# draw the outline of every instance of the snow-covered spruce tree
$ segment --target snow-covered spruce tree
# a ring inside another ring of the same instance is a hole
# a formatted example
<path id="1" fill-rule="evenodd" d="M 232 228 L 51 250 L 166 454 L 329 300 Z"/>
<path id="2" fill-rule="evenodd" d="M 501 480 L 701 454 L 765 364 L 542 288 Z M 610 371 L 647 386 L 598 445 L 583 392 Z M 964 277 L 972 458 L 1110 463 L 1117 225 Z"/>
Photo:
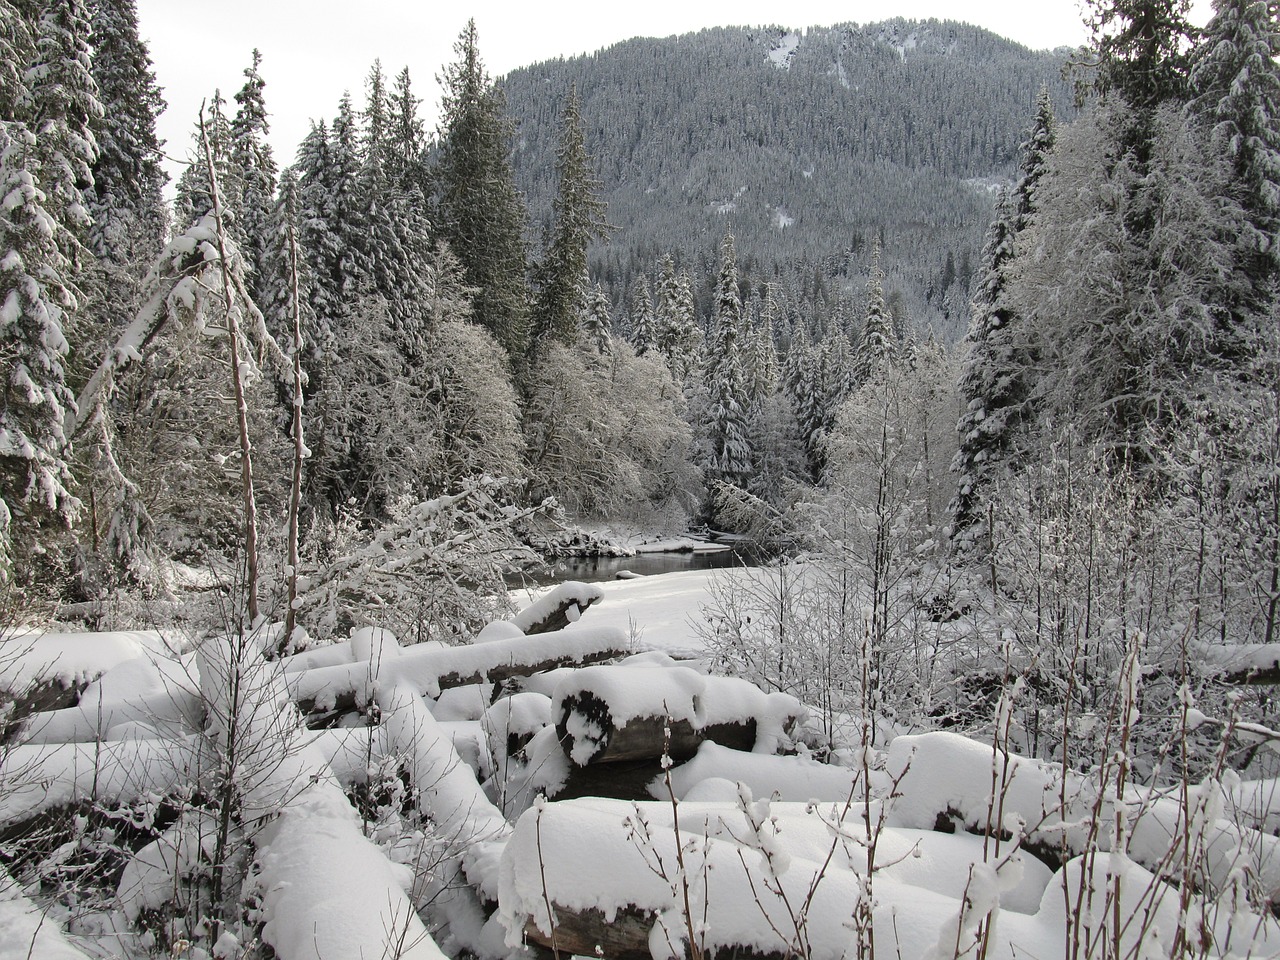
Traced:
<path id="1" fill-rule="evenodd" d="M 638 356 L 646 355 L 655 345 L 655 321 L 653 299 L 648 276 L 642 273 L 633 281 L 629 296 L 630 309 L 628 339 Z"/>
<path id="2" fill-rule="evenodd" d="M 431 197 L 430 176 L 426 161 L 426 135 L 418 110 L 420 99 L 414 94 L 409 70 L 406 66 L 396 77 L 389 96 L 386 138 L 386 174 L 407 196 Z"/>
<path id="3" fill-rule="evenodd" d="M 102 113 L 90 71 L 87 21 L 82 4 L 74 2 L 31 10 L 6 9 L 6 52 L 22 57 L 1 99 L 12 104 L 15 112 L 0 119 L 0 245 L 0 354 L 6 374 L 0 405 L 0 489 L 7 540 L 0 547 L 0 564 L 10 570 L 12 557 L 21 581 L 33 574 L 30 561 L 45 554 L 44 535 L 52 527 L 67 527 L 80 505 L 72 493 L 65 418 L 75 408 L 67 382 L 67 323 L 76 311 L 83 236 L 89 222 L 81 191 L 91 186 L 96 146 L 90 126 Z"/>
<path id="4" fill-rule="evenodd" d="M 1055 136 L 1056 123 L 1047 91 L 1042 91 L 1031 130 L 1022 146 L 1021 174 L 1013 193 L 1000 198 L 982 255 L 981 277 L 972 304 L 972 320 L 966 340 L 967 350 L 959 382 L 963 403 L 958 425 L 959 447 L 952 469 L 957 476 L 957 489 L 951 505 L 951 538 L 961 554 L 970 556 L 978 538 L 983 509 L 983 488 L 990 473 L 1002 469 L 1015 453 L 1017 440 L 1035 414 L 1029 407 L 1034 371 L 1033 355 L 1027 350 L 1031 337 L 1008 301 L 1007 288 L 1014 263 L 1016 236 L 1033 222 L 1037 205 L 1037 192 Z"/>
<path id="5" fill-rule="evenodd" d="M 580 321 L 587 304 L 587 248 L 592 239 L 603 239 L 607 234 L 604 203 L 598 198 L 600 187 L 594 176 L 592 159 L 586 150 L 578 97 L 572 84 L 564 104 L 561 145 L 557 155 L 558 190 L 553 203 L 553 226 L 542 260 L 534 270 L 535 291 L 531 314 L 533 350 L 552 339 L 567 344 L 576 338 Z"/>
<path id="6" fill-rule="evenodd" d="M 1026 320 L 1038 369 L 1032 404 L 1059 424 L 1071 423 L 1106 449 L 1118 467 L 1158 475 L 1163 437 L 1220 364 L 1216 333 L 1223 327 L 1222 278 L 1231 276 L 1239 209 L 1225 199 L 1223 164 L 1205 155 L 1201 139 L 1176 106 L 1161 108 L 1152 115 L 1145 159 L 1118 149 L 1131 124 L 1131 112 L 1125 104 L 1104 104 L 1062 133 L 1040 186 L 1037 217 L 1019 241 L 1037 255 L 1022 258 L 1009 303 Z"/>
<path id="7" fill-rule="evenodd" d="M 687 393 L 701 366 L 706 345 L 704 335 L 698 319 L 691 277 L 683 270 L 676 280 L 672 303 L 673 308 L 667 315 L 672 321 L 668 327 L 660 319 L 659 328 L 665 354 L 674 380 L 684 388 Z"/>
<path id="8" fill-rule="evenodd" d="M 721 245 L 721 265 L 716 286 L 715 321 L 712 344 L 704 368 L 707 397 L 702 429 L 704 449 L 702 466 L 709 482 L 722 482 L 745 488 L 752 471 L 750 440 L 747 427 L 748 401 L 742 370 L 742 311 L 733 236 L 727 233 Z"/>
<path id="9" fill-rule="evenodd" d="M 192 136 L 192 144 L 187 165 L 177 182 L 177 192 L 174 208 L 174 231 L 183 231 L 206 216 L 213 207 L 208 174 L 204 172 L 200 146 L 200 132 L 198 124 Z M 226 194 L 227 204 L 226 214 L 229 225 L 236 220 L 236 201 L 240 193 L 234 166 L 231 161 L 231 126 L 226 112 L 227 104 L 220 90 L 216 90 L 208 103 L 208 114 L 205 120 L 205 128 L 212 152 L 218 179 Z"/>
<path id="10" fill-rule="evenodd" d="M 753 415 L 773 393 L 777 387 L 778 369 L 778 359 L 774 339 L 774 330 L 777 307 L 770 284 L 765 284 L 747 333 L 744 354 L 744 384 L 747 394 L 749 409 Z"/>
<path id="11" fill-rule="evenodd" d="M 873 245 L 871 267 L 866 289 L 866 308 L 861 333 L 853 359 L 852 379 L 854 385 L 859 387 L 875 378 L 895 360 L 898 343 L 893 327 L 893 322 L 884 299 L 884 275 L 880 265 L 880 249 L 878 242 Z"/>
<path id="12" fill-rule="evenodd" d="M 237 109 L 230 126 L 230 160 L 235 172 L 238 194 L 233 205 L 238 214 L 233 233 L 249 271 L 247 278 L 251 297 L 259 304 L 265 299 L 266 251 L 270 221 L 273 213 L 278 171 L 267 136 L 270 129 L 264 96 L 265 82 L 260 74 L 261 54 L 256 48 L 252 54 L 251 65 L 244 70 L 245 84 L 235 95 Z"/>
<path id="13" fill-rule="evenodd" d="M 49 211 L 65 229 L 54 238 L 78 271 L 81 246 L 91 219 L 85 205 L 84 191 L 93 184 L 92 167 L 98 155 L 93 129 L 103 112 L 91 71 L 88 16 L 83 0 L 72 0 L 43 6 L 35 30 L 35 56 L 25 74 L 30 98 L 29 127 L 36 137 L 36 156 L 40 165 L 39 178 Z"/>
<path id="14" fill-rule="evenodd" d="M 1188 108 L 1207 131 L 1212 155 L 1226 159 L 1230 166 L 1229 195 L 1243 213 L 1233 288 L 1223 292 L 1230 307 L 1231 330 L 1223 330 L 1224 348 L 1238 357 L 1243 345 L 1238 340 L 1250 324 L 1248 315 L 1266 311 L 1272 283 L 1280 276 L 1280 103 L 1280 30 L 1274 6 L 1260 0 L 1222 0 L 1215 4 L 1215 13 L 1192 51 L 1190 82 L 1195 95 Z"/>
<path id="15" fill-rule="evenodd" d="M 93 220 L 87 245 L 99 261 L 127 270 L 153 261 L 163 245 L 167 217 L 163 204 L 162 191 L 166 178 L 161 166 L 161 145 L 156 132 L 156 121 L 165 107 L 146 43 L 139 36 L 135 0 L 94 0 L 91 17 L 92 72 L 104 110 L 93 128 L 100 153 L 93 166 L 93 187 L 86 199 Z"/>
<path id="16" fill-rule="evenodd" d="M 1194 31 L 1186 18 L 1190 0 L 1087 0 L 1087 21 L 1092 33 L 1091 56 L 1083 65 L 1094 73 L 1088 86 L 1105 99 L 1120 98 L 1135 110 L 1130 119 L 1137 121 L 1139 132 L 1155 108 L 1164 103 L 1182 98 L 1186 91 L 1186 64 L 1188 40 Z"/>
<path id="17" fill-rule="evenodd" d="M 434 171 L 438 207 L 437 238 L 446 241 L 463 266 L 467 284 L 476 289 L 473 319 L 492 333 L 515 363 L 525 356 L 528 343 L 528 302 L 524 232 L 527 216 L 522 199 L 515 186 L 509 157 L 512 132 L 501 92 L 490 79 L 480 58 L 475 23 L 470 20 L 454 47 L 457 61 L 445 67 L 440 79 L 443 89 L 437 163 Z"/>
<path id="18" fill-rule="evenodd" d="M 612 308 L 608 296 L 599 283 L 591 287 L 581 319 L 581 329 L 583 334 L 601 355 L 610 353 L 612 349 Z"/>
<path id="19" fill-rule="evenodd" d="M 72 479 L 65 451 L 64 415 L 75 403 L 65 379 L 65 362 L 69 349 L 63 325 L 77 301 L 65 278 L 71 267 L 55 239 L 62 227 L 46 206 L 47 197 L 40 187 L 35 135 L 23 124 L 11 123 L 0 129 L 0 192 L 5 198 L 0 214 L 0 353 L 6 373 L 0 404 L 0 492 L 8 539 L 0 547 L 0 557 L 11 557 L 23 580 L 31 573 L 26 564 L 44 553 L 42 527 L 51 522 L 67 527 L 81 506 L 70 490 Z"/>

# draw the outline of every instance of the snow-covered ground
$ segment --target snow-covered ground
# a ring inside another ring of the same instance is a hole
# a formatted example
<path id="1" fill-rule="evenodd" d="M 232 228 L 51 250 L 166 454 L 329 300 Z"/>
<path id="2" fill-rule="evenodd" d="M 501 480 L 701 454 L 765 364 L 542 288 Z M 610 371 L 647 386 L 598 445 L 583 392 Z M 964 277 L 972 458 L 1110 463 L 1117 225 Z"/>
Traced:
<path id="1" fill-rule="evenodd" d="M 706 950 L 745 948 L 762 957 L 849 958 L 876 953 L 907 958 L 1280 957 L 1280 927 L 1265 905 L 1280 894 L 1280 843 L 1272 834 L 1275 781 L 1243 783 L 1227 769 L 1173 788 L 1139 784 L 1114 754 L 1087 774 L 1003 752 L 980 740 L 940 731 L 847 744 L 840 765 L 818 762 L 798 740 L 804 708 L 793 696 L 706 674 L 703 607 L 734 583 L 770 574 L 739 569 L 682 573 L 541 591 L 532 610 L 486 629 L 473 645 L 403 647 L 386 632 L 367 628 L 337 643 L 272 664 L 260 656 L 264 638 L 205 638 L 193 652 L 172 651 L 159 634 L 29 635 L 0 644 L 0 710 L 18 710 L 14 697 L 45 680 L 80 693 L 79 705 L 28 716 L 0 751 L 0 960 L 49 957 L 256 957 L 259 937 L 282 960 L 475 955 L 483 960 L 516 960 L 528 938 L 559 951 L 658 960 L 683 956 L 690 936 Z M 561 601 L 574 601 L 563 631 L 524 636 Z M 633 734 L 665 727 L 668 752 L 690 758 L 671 766 Z M 630 800 L 592 797 L 614 770 L 628 771 Z M 226 863 L 225 908 L 213 903 L 211 862 Z M 609 767 L 608 745 L 631 731 L 626 763 Z M 335 729 L 306 730 L 297 704 L 332 723 Z M 708 739 L 727 727 L 746 732 L 740 748 Z M 618 664 L 584 666 L 618 648 L 629 654 Z"/>

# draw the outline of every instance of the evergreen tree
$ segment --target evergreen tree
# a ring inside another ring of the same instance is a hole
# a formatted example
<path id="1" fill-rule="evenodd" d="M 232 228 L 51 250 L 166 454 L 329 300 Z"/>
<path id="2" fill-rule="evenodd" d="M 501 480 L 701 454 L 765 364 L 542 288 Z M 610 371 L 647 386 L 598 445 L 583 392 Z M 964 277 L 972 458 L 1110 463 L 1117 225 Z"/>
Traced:
<path id="1" fill-rule="evenodd" d="M 707 359 L 705 377 L 708 398 L 704 432 L 706 440 L 705 472 L 710 480 L 726 482 L 745 489 L 752 467 L 752 454 L 748 429 L 748 401 L 742 372 L 741 343 L 742 312 L 734 241 L 731 234 L 726 234 L 721 246 L 721 264 L 716 286 L 714 344 Z"/>
<path id="2" fill-rule="evenodd" d="M 365 132 L 364 133 L 363 151 L 367 161 L 377 156 L 378 162 L 385 167 L 387 161 L 389 116 L 385 80 L 380 59 L 376 59 L 366 81 L 366 107 L 363 115 Z"/>
<path id="3" fill-rule="evenodd" d="M 238 222 L 238 201 L 240 190 L 234 166 L 231 161 L 231 125 L 226 113 L 226 102 L 216 89 L 209 103 L 205 127 L 224 206 L 224 215 L 230 227 Z M 200 145 L 200 133 L 198 125 L 193 134 L 193 147 L 186 167 L 178 180 L 175 207 L 175 227 L 181 232 L 203 219 L 213 207 L 209 179 Z"/>
<path id="4" fill-rule="evenodd" d="M 893 364 L 899 343 L 893 332 L 893 322 L 886 305 L 883 292 L 884 277 L 880 265 L 880 251 L 878 243 L 873 246 L 871 271 L 867 283 L 867 296 L 866 311 L 861 336 L 853 362 L 852 377 L 854 384 L 859 387 L 889 368 Z"/>
<path id="5" fill-rule="evenodd" d="M 473 318 L 493 334 L 513 360 L 523 357 L 528 345 L 525 236 L 526 211 L 514 184 L 509 154 L 512 131 L 500 90 L 491 81 L 480 58 L 474 21 L 470 21 L 454 47 L 458 60 L 446 67 L 440 79 L 443 88 L 438 158 L 435 174 L 440 215 L 435 229 L 463 265 L 467 284 L 476 289 Z"/>
<path id="6" fill-rule="evenodd" d="M 122 268 L 154 260 L 163 244 L 165 221 L 162 192 L 166 178 L 161 166 L 161 145 L 156 132 L 156 122 L 165 107 L 146 44 L 139 37 L 135 0 L 95 0 L 91 22 L 93 51 L 92 72 L 104 110 L 94 127 L 99 153 L 93 168 L 93 188 L 86 198 L 93 221 L 89 236 L 89 247 L 98 259 Z"/>
<path id="7" fill-rule="evenodd" d="M 1280 30 L 1274 5 L 1261 0 L 1217 0 L 1214 14 L 1193 52 L 1190 77 L 1195 96 L 1190 110 L 1209 130 L 1213 152 L 1231 165 L 1231 197 L 1241 205 L 1246 221 L 1240 235 L 1242 279 L 1247 301 L 1232 311 L 1264 309 L 1264 293 L 1280 273 L 1280 134 Z"/>
<path id="8" fill-rule="evenodd" d="M 56 238 L 73 264 L 78 263 L 80 239 L 85 236 L 91 219 L 84 205 L 84 192 L 93 186 L 92 167 L 97 158 L 97 147 L 92 128 L 104 113 L 92 75 L 87 14 L 82 0 L 65 0 L 45 6 L 35 29 L 35 58 L 25 77 L 31 104 L 30 129 L 35 135 L 40 188 L 45 195 L 45 206 L 66 229 Z"/>
<path id="9" fill-rule="evenodd" d="M 610 354 L 612 350 L 612 308 L 607 295 L 600 284 L 596 284 L 591 287 L 582 318 L 581 328 L 586 339 L 602 355 Z"/>
<path id="10" fill-rule="evenodd" d="M 264 97 L 265 82 L 260 73 L 261 55 L 256 48 L 252 54 L 251 66 L 245 69 L 246 83 L 235 96 L 237 110 L 230 127 L 230 160 L 239 194 L 231 204 L 238 214 L 232 232 L 239 245 L 248 269 L 249 292 L 257 303 L 265 296 L 266 250 L 269 243 L 270 222 L 273 217 L 278 170 L 267 138 L 270 129 Z"/>
<path id="11" fill-rule="evenodd" d="M 409 70 L 405 66 L 397 76 L 388 103 L 387 156 L 387 175 L 405 194 L 421 205 L 431 194 L 429 177 L 425 161 L 426 139 L 422 122 L 418 115 L 420 100 L 413 92 Z"/>
<path id="12" fill-rule="evenodd" d="M 1117 94 L 1142 115 L 1166 101 L 1183 97 L 1186 91 L 1186 59 L 1188 43 L 1193 29 L 1185 17 L 1191 0 L 1088 0 L 1089 15 L 1088 24 L 1093 33 L 1094 62 L 1089 65 L 1097 69 L 1093 86 L 1101 95 Z"/>
<path id="13" fill-rule="evenodd" d="M 19 6 L 20 0 L 0 0 L 0 118 L 10 120 L 28 116 L 30 104 L 26 73 L 26 67 L 33 61 L 35 54 L 34 20 Z"/>
<path id="14" fill-rule="evenodd" d="M 1033 361 L 1027 349 L 1031 339 L 1011 305 L 1007 292 L 1018 233 L 1033 224 L 1037 207 L 1037 194 L 1057 132 L 1048 92 L 1042 92 L 1033 124 L 1022 149 L 1021 174 L 1012 196 L 1001 196 L 982 256 L 983 272 L 972 305 L 972 317 L 959 384 L 961 404 L 958 426 L 959 446 L 951 469 L 957 476 L 957 489 L 950 506 L 952 541 L 964 551 L 974 546 L 988 478 L 1007 464 L 1033 414 L 1029 407 L 1033 382 Z"/>
<path id="15" fill-rule="evenodd" d="M 631 286 L 630 301 L 631 306 L 629 340 L 638 356 L 645 356 L 655 345 L 653 300 L 648 277 L 642 273 L 636 277 Z"/>
<path id="16" fill-rule="evenodd" d="M 48 198 L 39 184 L 36 136 L 24 125 L 16 123 L 0 129 L 0 193 L 6 199 L 0 210 L 0 356 L 5 371 L 4 388 L 0 396 L 0 523 L 0 574 L 6 573 L 12 557 L 22 558 L 40 553 L 36 530 L 50 518 L 68 524 L 80 505 L 70 491 L 71 473 L 65 454 L 64 416 L 74 400 L 66 385 L 64 363 L 69 347 L 62 328 L 75 305 L 75 295 L 64 279 L 71 268 L 57 237 L 66 230 L 46 206 Z"/>
<path id="17" fill-rule="evenodd" d="M 599 187 L 592 170 L 592 161 L 586 150 L 576 89 L 571 86 L 564 106 L 562 142 L 557 159 L 559 187 L 553 206 L 554 227 L 544 258 L 536 272 L 537 289 L 533 307 L 533 335 L 535 346 L 552 338 L 568 344 L 576 336 L 578 321 L 586 306 L 587 290 L 583 280 L 587 273 L 587 246 L 593 238 L 601 239 L 606 235 L 605 206 L 598 198 Z"/>

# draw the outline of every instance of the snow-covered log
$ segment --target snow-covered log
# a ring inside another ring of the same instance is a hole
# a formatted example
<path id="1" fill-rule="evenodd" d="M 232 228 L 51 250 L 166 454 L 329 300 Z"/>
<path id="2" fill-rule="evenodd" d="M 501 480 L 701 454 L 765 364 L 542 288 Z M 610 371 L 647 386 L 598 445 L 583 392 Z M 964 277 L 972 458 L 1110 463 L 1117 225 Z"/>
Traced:
<path id="1" fill-rule="evenodd" d="M 403 681 L 379 697 L 388 745 L 393 752 L 405 757 L 412 784 L 417 789 L 419 814 L 433 823 L 440 859 L 458 862 L 467 881 L 489 899 L 496 900 L 499 856 L 511 829 L 506 819 L 482 791 L 473 770 L 459 758 L 451 736 L 433 717 L 422 698 L 409 684 Z"/>
<path id="2" fill-rule="evenodd" d="M 603 589 L 597 585 L 574 581 L 566 581 L 557 585 L 545 595 L 507 621 L 519 629 L 527 636 L 557 631 L 577 621 L 585 610 L 604 596 Z"/>
<path id="3" fill-rule="evenodd" d="M 110 669 L 85 687 L 74 706 L 30 714 L 13 737 L 21 743 L 64 743 L 116 739 L 128 736 L 172 736 L 198 732 L 202 708 L 193 666 L 178 660 L 140 656 L 126 661 Z"/>
<path id="4" fill-rule="evenodd" d="M 1202 861 L 1203 875 L 1215 889 L 1224 889 L 1239 870 L 1247 871 L 1273 899 L 1280 899 L 1280 839 L 1239 826 L 1219 815 L 1227 799 L 1220 785 L 1208 782 L 1190 789 L 1191 798 L 1202 807 L 1187 814 L 1178 798 L 1130 784 L 1121 803 L 1106 783 L 1100 797 L 1097 782 L 1070 773 L 1064 786 L 1059 766 L 1011 755 L 1004 783 L 996 783 L 997 802 L 1006 822 L 1022 821 L 1026 846 L 1053 866 L 1091 849 L 1110 851 L 1118 806 L 1125 823 L 1126 845 L 1124 856 L 1156 872 L 1185 862 L 1184 835 L 1191 834 L 1195 847 L 1189 855 Z M 887 764 L 889 774 L 900 780 L 889 816 L 890 825 L 931 829 L 944 823 L 977 833 L 985 832 L 992 810 L 993 748 L 958 735 L 941 732 L 895 738 L 890 747 Z M 1101 830 L 1090 830 L 1095 821 L 1105 825 Z"/>
<path id="5" fill-rule="evenodd" d="M 862 794 L 861 772 L 799 756 L 777 756 L 734 750 L 709 740 L 701 745 L 693 759 L 671 770 L 672 787 L 677 797 L 684 800 L 694 790 L 707 794 L 713 781 L 727 785 L 730 797 L 736 795 L 736 783 L 745 783 L 756 797 L 774 796 L 783 801 L 805 802 L 811 800 L 830 802 L 844 801 Z M 873 795 L 882 795 L 882 779 L 872 774 Z"/>
<path id="6" fill-rule="evenodd" d="M 74 707 L 83 689 L 112 668 L 135 658 L 162 655 L 166 650 L 165 640 L 157 631 L 119 631 L 102 633 L 17 632 L 0 635 L 0 739 L 10 736 L 21 721 L 31 714 Z"/>
<path id="7" fill-rule="evenodd" d="M 521 637 L 462 647 L 406 648 L 401 656 L 378 664 L 366 663 L 339 664 L 285 675 L 293 699 L 306 711 L 329 711 L 368 704 L 374 690 L 406 682 L 420 695 L 438 696 L 442 689 L 484 682 L 499 682 L 517 676 L 524 676 L 561 666 L 589 664 L 624 656 L 627 652 L 626 636 L 617 628 L 596 628 L 529 637 Z"/>
<path id="8" fill-rule="evenodd" d="M 293 784 L 293 796 L 260 834 L 258 844 L 259 881 L 265 922 L 261 937 L 281 960 L 330 960 L 340 957 L 396 957 L 402 960 L 444 960 L 444 956 L 426 929 L 405 891 L 413 882 L 409 867 L 393 864 L 361 832 L 358 817 L 324 764 L 323 757 L 309 748 L 296 755 L 288 772 L 312 771 L 301 781 L 287 775 L 282 783 Z"/>
<path id="9" fill-rule="evenodd" d="M 865 838 L 857 817 L 846 818 L 835 833 L 850 836 L 823 868 L 834 838 L 830 823 L 807 805 L 789 805 L 775 833 L 769 815 L 758 819 L 765 827 L 753 834 L 740 810 L 731 804 L 686 804 L 679 807 L 685 870 L 679 871 L 670 805 L 581 800 L 537 805 L 521 816 L 504 854 L 499 912 L 511 946 L 526 939 L 562 953 L 636 960 L 685 956 L 684 879 L 694 924 L 703 931 L 706 955 L 726 957 L 733 951 L 759 958 L 801 955 L 821 960 L 858 956 L 851 918 L 864 888 L 865 853 L 857 838 Z M 911 851 L 932 838 L 914 832 L 884 837 L 876 874 L 874 921 L 877 952 L 888 956 L 927 957 L 959 913 L 972 863 L 982 861 L 982 841 L 934 835 L 944 843 L 935 851 L 925 845 L 918 860 Z M 1060 939 L 1011 906 L 1000 915 L 991 956 L 1052 955 Z M 1027 877 L 1027 894 L 1018 904 L 1029 913 L 1036 911 L 1049 874 L 1042 868 Z M 798 941 L 796 918 L 803 921 L 803 942 Z M 937 865 L 955 857 L 944 872 Z"/>
<path id="10" fill-rule="evenodd" d="M 1233 644 L 1227 645 L 1199 644 L 1195 655 L 1200 671 L 1210 675 L 1220 682 L 1233 685 L 1280 685 L 1280 644 Z"/>
<path id="11" fill-rule="evenodd" d="M 687 667 L 653 667 L 642 665 L 592 666 L 567 675 L 557 687 L 551 701 L 558 732 L 567 754 L 578 767 L 596 763 L 652 759 L 667 754 L 676 760 L 691 758 L 703 741 L 711 740 L 734 748 L 772 753 L 806 711 L 794 697 L 780 693 L 767 694 L 743 679 L 707 676 Z"/>
<path id="12" fill-rule="evenodd" d="M 199 770 L 199 747 L 194 737 L 155 739 L 133 739 L 94 744 L 24 745 L 7 747 L 0 756 L 0 826 L 27 820 L 47 810 L 84 801 L 104 803 L 127 803 L 145 794 L 165 795 L 195 780 Z"/>

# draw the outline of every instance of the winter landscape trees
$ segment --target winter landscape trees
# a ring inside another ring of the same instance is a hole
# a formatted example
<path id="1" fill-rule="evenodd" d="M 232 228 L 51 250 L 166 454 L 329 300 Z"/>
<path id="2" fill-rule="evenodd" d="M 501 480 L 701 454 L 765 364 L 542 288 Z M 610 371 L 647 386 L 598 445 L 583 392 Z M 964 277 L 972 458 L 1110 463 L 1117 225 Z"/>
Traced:
<path id="1" fill-rule="evenodd" d="M 949 179 L 965 211 L 987 200 L 972 178 L 1002 181 L 984 249 L 957 247 L 958 228 L 919 255 L 917 233 L 829 222 L 841 262 L 805 258 L 783 238 L 812 208 L 770 206 L 780 259 L 762 256 L 746 187 L 711 207 L 718 231 L 695 248 L 660 230 L 610 255 L 601 173 L 648 146 L 600 141 L 599 92 L 559 83 L 554 122 L 517 130 L 469 22 L 444 67 L 440 127 L 428 136 L 410 73 L 371 65 L 365 90 L 343 96 L 286 163 L 270 150 L 272 51 L 252 51 L 232 99 L 210 90 L 171 210 L 165 206 L 155 119 L 163 105 L 132 1 L 0 3 L 0 816 L 0 956 L 20 940 L 29 956 L 517 957 L 532 943 L 628 960 L 749 952 L 762 957 L 1277 956 L 1274 784 L 1280 632 L 1280 22 L 1262 0 L 1220 0 L 1204 30 L 1190 28 L 1179 3 L 1093 2 L 1094 44 L 1073 57 L 1079 105 L 1042 91 L 1014 129 L 981 129 L 945 163 L 941 139 L 896 137 L 883 117 L 861 124 L 896 167 L 885 197 L 905 164 Z M 763 97 L 794 62 L 805 84 L 846 86 L 857 55 L 899 67 L 907 89 L 975 39 L 969 28 L 894 24 L 740 42 Z M 520 613 L 508 582 L 558 555 L 624 549 L 628 534 L 685 535 L 693 523 L 741 538 L 759 551 L 751 569 L 599 586 L 560 584 Z M 732 145 L 823 151 L 850 133 L 815 128 L 806 147 L 768 107 L 718 135 Z M 560 144 L 545 215 L 529 217 L 516 135 Z M 920 321 L 971 318 L 963 344 Z M 361 894 L 347 910 L 335 892 L 349 869 Z M 880 223 L 916 216 L 906 200 Z M 796 169 L 799 197 L 818 167 Z"/>

